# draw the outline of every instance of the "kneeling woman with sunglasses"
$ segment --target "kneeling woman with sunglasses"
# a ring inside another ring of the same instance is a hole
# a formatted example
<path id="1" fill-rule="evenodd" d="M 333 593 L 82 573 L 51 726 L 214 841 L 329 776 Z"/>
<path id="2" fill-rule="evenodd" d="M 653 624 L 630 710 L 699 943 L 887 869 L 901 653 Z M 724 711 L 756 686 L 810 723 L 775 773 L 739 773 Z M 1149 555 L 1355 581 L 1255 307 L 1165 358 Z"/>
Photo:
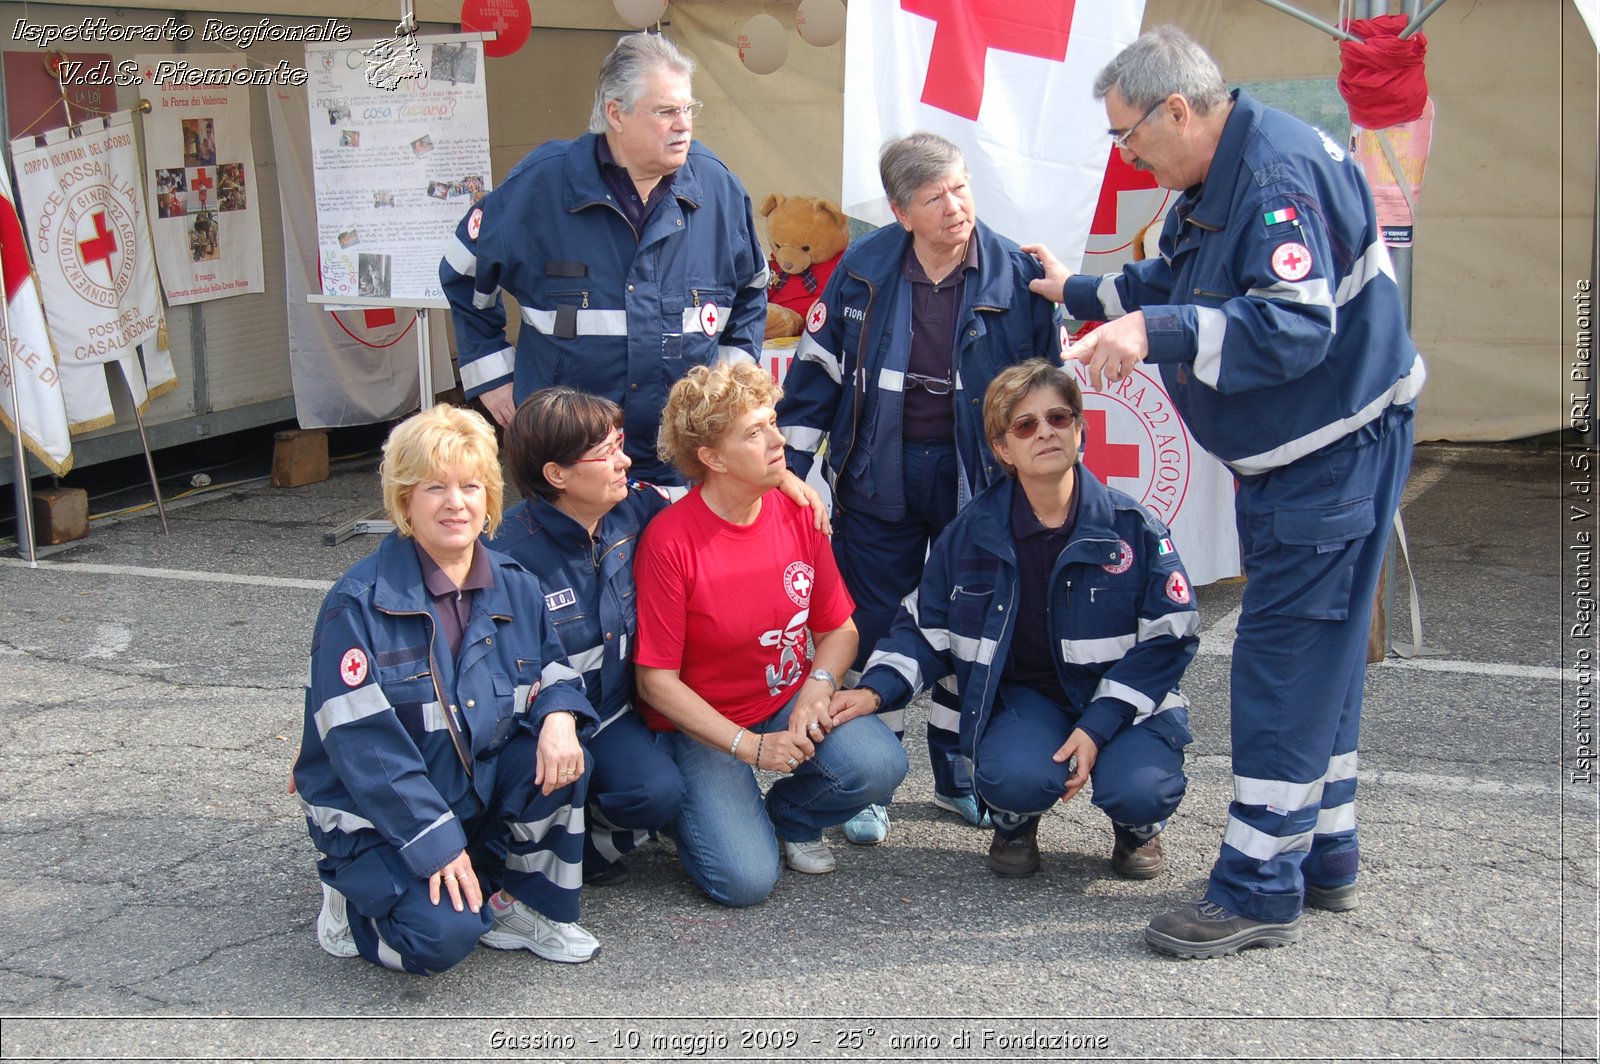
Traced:
<path id="1" fill-rule="evenodd" d="M 984 400 L 984 424 L 991 448 L 1010 476 L 979 493 L 934 544 L 918 591 L 900 611 L 889 636 L 877 644 L 858 688 L 836 694 L 831 709 L 835 718 L 875 708 L 897 726 L 901 708 L 917 694 L 952 673 L 961 696 L 960 749 L 970 763 L 976 791 L 997 826 L 987 860 L 992 871 L 1007 878 L 1033 875 L 1041 865 L 1036 831 L 1042 814 L 1092 782 L 1093 802 L 1113 820 L 1112 868 L 1127 878 L 1152 878 L 1165 867 L 1159 835 L 1184 794 L 1183 749 L 1191 741 L 1186 700 L 1177 685 L 1198 644 L 1198 618 L 1190 586 L 1166 528 L 1129 496 L 1103 485 L 1081 464 L 1082 396 L 1076 380 L 1060 366 L 1036 359 L 1004 370 L 993 381 Z"/>

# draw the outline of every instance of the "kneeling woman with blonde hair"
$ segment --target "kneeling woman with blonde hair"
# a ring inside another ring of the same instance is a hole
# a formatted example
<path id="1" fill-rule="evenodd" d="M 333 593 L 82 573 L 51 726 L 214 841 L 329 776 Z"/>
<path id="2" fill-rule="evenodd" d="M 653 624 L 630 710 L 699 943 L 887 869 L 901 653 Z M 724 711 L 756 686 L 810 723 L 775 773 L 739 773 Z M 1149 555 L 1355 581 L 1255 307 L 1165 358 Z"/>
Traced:
<path id="1" fill-rule="evenodd" d="M 480 943 L 501 949 L 525 949 L 556 962 L 586 962 L 599 943 L 578 925 L 587 766 L 576 728 L 595 717 L 546 613 L 543 591 L 535 577 L 478 539 L 500 524 L 503 486 L 493 431 L 477 413 L 440 404 L 403 422 L 388 436 L 381 468 L 385 507 L 397 530 L 338 580 L 321 606 L 312 641 L 303 741 L 293 777 L 316 849 L 324 899 L 316 930 L 325 951 L 419 974 L 442 972 L 466 957 Z"/>
<path id="2" fill-rule="evenodd" d="M 649 525 L 635 562 L 639 623 L 636 673 L 646 721 L 653 729 L 671 733 L 671 748 L 685 785 L 685 801 L 673 827 L 680 859 L 691 878 L 713 899 L 732 906 L 757 904 L 769 895 L 778 878 L 780 841 L 784 861 L 797 872 L 826 873 L 836 866 L 821 831 L 886 798 L 904 777 L 908 764 L 895 734 L 871 714 L 830 717 L 829 702 L 857 650 L 852 601 L 840 578 L 828 538 L 814 529 L 810 513 L 777 490 L 788 469 L 773 407 L 781 393 L 767 372 L 748 363 L 695 368 L 673 387 L 664 410 L 658 447 L 695 487 Z M 764 798 L 753 769 L 782 773 Z"/>

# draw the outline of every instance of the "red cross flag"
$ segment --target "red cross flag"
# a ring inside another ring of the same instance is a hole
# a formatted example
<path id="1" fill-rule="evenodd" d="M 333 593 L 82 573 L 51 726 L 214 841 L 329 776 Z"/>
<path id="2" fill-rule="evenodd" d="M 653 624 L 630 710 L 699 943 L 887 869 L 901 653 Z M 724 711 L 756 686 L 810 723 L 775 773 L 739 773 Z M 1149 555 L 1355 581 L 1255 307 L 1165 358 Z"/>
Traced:
<path id="1" fill-rule="evenodd" d="M 0 264 L 3 268 L 8 330 L 0 330 L 6 353 L 0 357 L 0 420 L 13 433 L 18 412 L 13 407 L 13 376 L 24 446 L 55 474 L 68 473 L 73 463 L 70 437 L 60 379 L 36 284 L 33 280 L 25 235 L 10 195 L 11 181 L 0 158 Z"/>
<path id="2" fill-rule="evenodd" d="M 849 128 L 844 145 L 843 201 L 848 214 L 879 225 L 892 221 L 876 167 L 882 142 L 922 129 L 958 143 L 967 158 L 979 218 L 1017 242 L 1045 242 L 1068 266 L 1079 266 L 1107 177 L 1109 144 L 1103 105 L 1092 97 L 1093 77 L 1140 32 L 1144 0 L 876 0 L 849 5 L 844 103 Z"/>

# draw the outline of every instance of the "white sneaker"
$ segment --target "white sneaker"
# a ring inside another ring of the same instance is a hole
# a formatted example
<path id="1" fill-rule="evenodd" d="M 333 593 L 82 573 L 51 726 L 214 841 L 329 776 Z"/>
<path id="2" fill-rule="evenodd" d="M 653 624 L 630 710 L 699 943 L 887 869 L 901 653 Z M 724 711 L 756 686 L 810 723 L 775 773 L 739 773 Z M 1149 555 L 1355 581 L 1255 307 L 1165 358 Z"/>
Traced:
<path id="1" fill-rule="evenodd" d="M 324 951 L 336 957 L 347 958 L 358 956 L 359 952 L 353 937 L 348 920 L 346 898 L 324 882 L 322 886 L 323 903 L 316 922 L 317 935 L 319 944 Z"/>
<path id="2" fill-rule="evenodd" d="M 820 838 L 803 842 L 782 841 L 785 861 L 789 867 L 795 871 L 806 874 L 824 874 L 834 872 L 837 866 L 828 844 Z"/>
<path id="3" fill-rule="evenodd" d="M 491 908 L 495 921 L 494 929 L 481 936 L 480 941 L 483 945 L 502 950 L 527 949 L 543 959 L 564 963 L 582 963 L 590 960 L 600 951 L 599 941 L 574 922 L 553 921 L 515 899 L 510 906 L 502 909 L 492 901 L 486 902 Z"/>

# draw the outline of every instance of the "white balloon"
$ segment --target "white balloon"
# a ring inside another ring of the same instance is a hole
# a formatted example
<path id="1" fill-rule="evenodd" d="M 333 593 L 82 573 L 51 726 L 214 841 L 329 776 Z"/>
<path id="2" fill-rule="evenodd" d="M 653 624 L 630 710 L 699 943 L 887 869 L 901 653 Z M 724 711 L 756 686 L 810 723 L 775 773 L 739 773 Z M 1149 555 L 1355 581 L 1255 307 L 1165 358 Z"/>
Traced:
<path id="1" fill-rule="evenodd" d="M 780 22 L 772 15 L 763 13 L 751 17 L 743 26 L 738 41 L 738 49 L 742 63 L 755 74 L 770 74 L 780 69 L 786 60 L 788 44 L 786 31 Z"/>
<path id="2" fill-rule="evenodd" d="M 842 0 L 801 0 L 796 15 L 796 27 L 801 38 L 811 45 L 819 47 L 831 46 L 841 40 L 845 32 L 846 12 Z"/>
<path id="3" fill-rule="evenodd" d="M 631 26 L 641 29 L 647 28 L 660 20 L 667 9 L 668 0 L 612 0 L 618 15 Z"/>

